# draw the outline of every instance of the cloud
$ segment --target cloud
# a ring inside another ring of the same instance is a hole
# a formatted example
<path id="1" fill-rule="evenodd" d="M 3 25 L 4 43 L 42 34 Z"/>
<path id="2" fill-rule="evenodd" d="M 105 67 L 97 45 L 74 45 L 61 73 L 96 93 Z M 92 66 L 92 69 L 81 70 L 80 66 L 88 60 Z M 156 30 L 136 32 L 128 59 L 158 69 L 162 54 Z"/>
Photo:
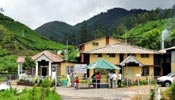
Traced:
<path id="1" fill-rule="evenodd" d="M 16 20 L 21 22 L 34 29 L 47 22 L 54 21 L 54 20 L 66 22 L 72 25 L 74 25 L 77 23 L 81 22 L 90 18 L 95 15 L 101 13 L 99 12 L 104 12 L 108 10 L 109 9 L 116 7 L 122 7 L 128 9 L 134 8 L 138 8 L 151 9 L 159 7 L 164 8 L 168 8 L 172 6 L 175 2 L 174 0 L 125 0 L 1 0 L 0 7 L 3 7 L 5 11 L 4 14 L 11 17 Z"/>

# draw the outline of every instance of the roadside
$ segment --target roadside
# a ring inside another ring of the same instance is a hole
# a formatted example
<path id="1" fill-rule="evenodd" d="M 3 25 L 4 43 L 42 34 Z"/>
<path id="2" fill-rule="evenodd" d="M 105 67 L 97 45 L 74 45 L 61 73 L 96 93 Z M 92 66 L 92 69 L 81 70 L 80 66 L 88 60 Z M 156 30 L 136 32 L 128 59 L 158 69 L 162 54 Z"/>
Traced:
<path id="1" fill-rule="evenodd" d="M 60 94 L 63 99 L 64 100 L 131 100 L 131 98 L 138 94 L 142 96 L 142 100 L 148 100 L 149 98 L 150 89 L 154 87 L 153 85 L 144 85 L 142 86 L 138 86 L 126 87 L 113 89 L 103 88 L 97 89 L 89 88 L 91 89 L 83 88 L 78 89 L 80 90 L 75 90 L 72 86 L 71 88 L 63 87 L 57 87 L 56 90 L 57 93 Z M 31 88 L 33 87 L 29 86 L 16 85 L 14 81 L 12 84 L 13 89 L 14 88 L 17 88 L 19 90 L 26 88 Z M 161 87 L 161 90 L 163 91 L 167 88 L 165 87 Z"/>

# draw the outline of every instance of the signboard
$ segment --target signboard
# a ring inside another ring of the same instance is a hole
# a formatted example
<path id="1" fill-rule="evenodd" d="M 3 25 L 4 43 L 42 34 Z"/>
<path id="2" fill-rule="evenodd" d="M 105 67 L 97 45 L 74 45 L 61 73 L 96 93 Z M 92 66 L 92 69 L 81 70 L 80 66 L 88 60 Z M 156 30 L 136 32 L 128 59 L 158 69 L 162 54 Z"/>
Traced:
<path id="1" fill-rule="evenodd" d="M 142 75 L 140 74 L 136 74 L 137 77 L 140 77 Z"/>
<path id="2" fill-rule="evenodd" d="M 75 67 L 74 72 L 77 73 L 87 73 L 87 69 L 85 67 L 88 65 L 86 64 L 75 64 L 75 65 L 74 69 Z"/>

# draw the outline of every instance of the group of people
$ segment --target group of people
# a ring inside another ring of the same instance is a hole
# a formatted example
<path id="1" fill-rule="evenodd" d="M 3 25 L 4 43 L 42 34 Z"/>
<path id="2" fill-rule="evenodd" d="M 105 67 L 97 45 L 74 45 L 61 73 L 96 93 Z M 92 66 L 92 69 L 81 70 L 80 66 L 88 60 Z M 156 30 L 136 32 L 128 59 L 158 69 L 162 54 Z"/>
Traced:
<path id="1" fill-rule="evenodd" d="M 97 72 L 95 73 L 91 76 L 93 85 L 94 89 L 95 87 L 100 88 L 100 84 L 101 76 L 100 72 Z"/>
<path id="2" fill-rule="evenodd" d="M 116 72 L 111 71 L 110 72 L 108 75 L 108 76 L 110 80 L 110 88 L 116 88 L 118 84 L 118 87 L 121 87 L 121 84 L 122 76 L 120 72 L 118 75 L 114 73 Z"/>
<path id="3" fill-rule="evenodd" d="M 77 75 L 76 77 L 76 73 L 72 73 L 70 76 L 70 73 L 68 73 L 66 79 L 67 77 L 67 87 L 74 87 L 74 86 L 76 87 L 74 88 L 78 90 L 79 86 L 80 79 L 79 81 L 79 79 Z"/>

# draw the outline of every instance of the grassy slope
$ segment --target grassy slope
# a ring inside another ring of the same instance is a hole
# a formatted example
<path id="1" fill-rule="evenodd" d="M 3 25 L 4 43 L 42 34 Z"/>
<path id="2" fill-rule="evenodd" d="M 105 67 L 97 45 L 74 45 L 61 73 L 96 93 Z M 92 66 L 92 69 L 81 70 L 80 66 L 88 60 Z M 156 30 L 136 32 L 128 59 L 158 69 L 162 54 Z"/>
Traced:
<path id="1" fill-rule="evenodd" d="M 169 33 L 169 38 L 166 40 L 170 42 L 172 41 L 174 37 L 171 36 L 174 36 L 175 32 L 175 18 L 168 18 L 170 19 L 166 19 L 159 21 L 161 20 L 154 21 L 150 21 L 142 25 L 139 25 L 133 28 L 127 32 L 121 37 L 124 38 L 131 38 L 127 40 L 129 41 L 133 44 L 139 45 L 143 47 L 154 49 L 160 49 L 161 35 L 161 34 L 164 29 L 168 29 Z"/>
<path id="2" fill-rule="evenodd" d="M 14 39 L 10 41 L 13 43 L 16 42 L 16 45 L 18 49 L 17 51 L 13 50 L 13 48 L 0 48 L 1 51 L 4 51 L 2 52 L 0 52 L 0 70 L 3 69 L 4 71 L 4 68 L 9 70 L 13 69 L 16 70 L 17 68 L 16 60 L 19 55 L 30 55 L 37 54 L 35 53 L 46 49 L 51 50 L 61 50 L 66 47 L 62 44 L 51 41 L 50 40 L 43 37 L 37 34 L 37 33 L 26 26 L 8 17 L 1 14 L 0 15 L 0 30 L 7 33 L 9 32 L 13 34 L 14 35 Z M 24 32 L 24 35 L 22 35 L 22 32 Z"/>

